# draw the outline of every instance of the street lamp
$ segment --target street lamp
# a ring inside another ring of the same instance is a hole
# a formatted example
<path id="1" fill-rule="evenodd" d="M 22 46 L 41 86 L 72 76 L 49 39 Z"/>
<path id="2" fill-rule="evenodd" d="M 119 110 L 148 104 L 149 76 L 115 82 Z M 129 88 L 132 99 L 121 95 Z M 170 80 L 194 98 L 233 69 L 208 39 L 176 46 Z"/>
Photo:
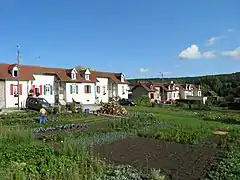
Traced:
<path id="1" fill-rule="evenodd" d="M 18 68 L 17 76 L 17 80 L 18 94 L 18 110 L 20 110 L 20 93 L 19 95 L 20 91 L 19 83 L 20 73 L 20 47 L 21 46 L 17 45 L 17 50 L 18 48 L 17 55 L 17 70 Z"/>

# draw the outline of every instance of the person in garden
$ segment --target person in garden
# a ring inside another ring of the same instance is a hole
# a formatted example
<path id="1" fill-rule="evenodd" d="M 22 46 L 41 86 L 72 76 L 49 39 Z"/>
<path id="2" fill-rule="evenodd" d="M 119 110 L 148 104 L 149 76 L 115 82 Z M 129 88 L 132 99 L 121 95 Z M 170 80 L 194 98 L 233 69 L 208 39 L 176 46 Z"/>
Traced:
<path id="1" fill-rule="evenodd" d="M 45 123 L 47 111 L 43 108 L 41 108 L 40 111 L 40 124 L 43 123 Z"/>

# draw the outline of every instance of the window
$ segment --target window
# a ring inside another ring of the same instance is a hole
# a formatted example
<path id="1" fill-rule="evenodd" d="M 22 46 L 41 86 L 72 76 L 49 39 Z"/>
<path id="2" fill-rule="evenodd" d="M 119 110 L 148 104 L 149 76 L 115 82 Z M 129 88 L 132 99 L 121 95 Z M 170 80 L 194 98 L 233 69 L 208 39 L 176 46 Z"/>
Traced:
<path id="1" fill-rule="evenodd" d="M 50 91 L 50 86 L 48 85 L 46 85 L 46 90 L 45 88 L 46 93 L 48 93 L 49 95 Z"/>
<path id="2" fill-rule="evenodd" d="M 41 98 L 39 98 L 39 102 L 44 103 L 48 103 L 45 99 Z"/>
<path id="3" fill-rule="evenodd" d="M 90 76 L 89 74 L 85 74 L 85 80 L 89 80 Z"/>
<path id="4" fill-rule="evenodd" d="M 36 96 L 38 94 L 40 94 L 40 90 L 37 86 L 35 89 Z"/>
<path id="5" fill-rule="evenodd" d="M 72 85 L 72 93 L 76 93 L 76 85 Z"/>
<path id="6" fill-rule="evenodd" d="M 86 93 L 91 93 L 91 86 L 90 85 L 86 85 L 84 86 L 85 92 Z"/>
<path id="7" fill-rule="evenodd" d="M 70 85 L 70 94 L 78 94 L 78 85 L 74 84 L 72 85 Z"/>
<path id="8" fill-rule="evenodd" d="M 17 70 L 13 70 L 13 76 L 16 77 L 18 76 L 18 71 Z"/>
<path id="9" fill-rule="evenodd" d="M 10 95 L 13 95 L 14 97 L 18 97 L 18 85 L 11 84 L 10 87 Z M 19 84 L 19 95 L 22 95 L 22 84 Z"/>
<path id="10" fill-rule="evenodd" d="M 18 96 L 18 87 L 19 86 L 15 85 L 13 87 L 14 96 Z"/>
<path id="11" fill-rule="evenodd" d="M 71 75 L 72 80 L 76 80 L 76 73 L 74 72 L 72 72 Z"/>
<path id="12" fill-rule="evenodd" d="M 52 85 L 48 84 L 44 85 L 44 95 L 52 95 L 53 93 L 53 89 Z M 42 86 L 40 86 L 40 94 L 42 94 Z"/>
<path id="13" fill-rule="evenodd" d="M 100 93 L 100 86 L 97 86 L 97 93 Z"/>

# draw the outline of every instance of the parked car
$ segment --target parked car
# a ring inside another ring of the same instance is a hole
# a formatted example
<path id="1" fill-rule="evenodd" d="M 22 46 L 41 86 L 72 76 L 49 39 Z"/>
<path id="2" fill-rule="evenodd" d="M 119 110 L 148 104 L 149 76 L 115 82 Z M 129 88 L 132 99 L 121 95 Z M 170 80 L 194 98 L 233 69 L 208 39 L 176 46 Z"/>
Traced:
<path id="1" fill-rule="evenodd" d="M 48 102 L 46 99 L 38 97 L 28 97 L 26 101 L 26 108 L 28 109 L 35 110 L 39 111 L 41 108 L 45 108 L 47 110 L 51 110 L 52 108 L 51 104 L 49 103 Z"/>
<path id="2" fill-rule="evenodd" d="M 119 104 L 125 106 L 136 106 L 136 103 L 130 99 L 122 99 L 118 101 Z"/>

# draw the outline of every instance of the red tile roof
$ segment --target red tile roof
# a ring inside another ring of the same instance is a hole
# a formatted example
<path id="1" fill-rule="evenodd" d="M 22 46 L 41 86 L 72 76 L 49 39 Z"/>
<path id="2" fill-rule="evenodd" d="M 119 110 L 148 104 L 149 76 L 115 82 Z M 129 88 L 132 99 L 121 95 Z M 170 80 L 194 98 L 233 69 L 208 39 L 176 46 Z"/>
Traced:
<path id="1" fill-rule="evenodd" d="M 151 82 L 138 82 L 134 85 L 136 86 L 133 86 L 131 90 L 129 91 L 131 91 L 138 87 L 142 87 L 146 89 L 147 91 L 151 92 L 155 92 L 157 90 Z"/>
<path id="2" fill-rule="evenodd" d="M 97 82 L 97 77 L 105 77 L 110 79 L 115 83 L 119 83 L 117 84 L 124 83 L 128 83 L 128 81 L 124 79 L 124 82 L 121 82 L 121 73 L 100 72 L 95 71 L 91 71 L 90 78 L 90 80 L 85 80 L 83 76 L 83 71 L 78 71 L 77 75 L 76 80 L 72 80 L 70 75 L 71 73 L 71 69 L 57 68 L 53 68 L 37 66 L 24 65 L 20 65 L 20 71 L 19 76 L 20 74 L 20 80 L 34 80 L 33 74 L 50 74 L 55 75 L 57 76 L 59 80 L 67 82 Z M 16 77 L 12 77 L 12 75 L 10 71 L 17 65 L 15 64 L 0 64 L 0 79 L 5 80 L 16 80 Z"/>
<path id="3" fill-rule="evenodd" d="M 185 90 L 186 84 L 173 84 L 167 83 L 161 84 L 163 83 L 148 81 L 150 82 L 142 82 L 140 81 L 138 82 L 134 85 L 130 91 L 131 91 L 137 87 L 142 86 L 140 87 L 144 87 L 147 91 L 152 91 L 156 91 L 156 87 L 160 87 L 164 89 L 164 91 L 173 91 L 173 85 L 175 85 L 175 87 L 179 87 L 180 89 Z M 191 84 L 191 87 L 194 88 L 198 87 L 200 86 Z M 152 84 L 153 88 L 152 90 L 150 88 L 150 87 Z M 170 90 L 169 88 L 170 85 Z"/>

